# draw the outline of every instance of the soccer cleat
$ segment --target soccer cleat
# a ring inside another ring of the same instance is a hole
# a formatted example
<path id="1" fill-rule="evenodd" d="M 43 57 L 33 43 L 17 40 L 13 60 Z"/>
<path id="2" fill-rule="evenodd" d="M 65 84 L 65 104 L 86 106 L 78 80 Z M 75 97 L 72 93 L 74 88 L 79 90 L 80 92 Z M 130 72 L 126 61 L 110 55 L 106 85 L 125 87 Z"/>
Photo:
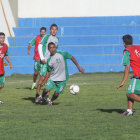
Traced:
<path id="1" fill-rule="evenodd" d="M 3 104 L 4 102 L 3 103 L 0 99 L 0 104 Z"/>
<path id="2" fill-rule="evenodd" d="M 32 88 L 32 90 L 35 89 L 36 83 L 33 83 L 32 86 L 31 90 Z"/>
<path id="3" fill-rule="evenodd" d="M 42 99 L 42 96 L 41 95 L 35 98 L 35 103 L 39 103 Z"/>
<path id="4" fill-rule="evenodd" d="M 43 98 L 47 103 L 50 101 L 51 101 L 48 97 L 48 95 L 44 95 Z"/>
<path id="5" fill-rule="evenodd" d="M 48 103 L 49 106 L 52 106 L 52 102 L 51 99 Z"/>
<path id="6" fill-rule="evenodd" d="M 133 112 L 130 112 L 126 111 L 122 113 L 121 116 L 133 116 Z"/>

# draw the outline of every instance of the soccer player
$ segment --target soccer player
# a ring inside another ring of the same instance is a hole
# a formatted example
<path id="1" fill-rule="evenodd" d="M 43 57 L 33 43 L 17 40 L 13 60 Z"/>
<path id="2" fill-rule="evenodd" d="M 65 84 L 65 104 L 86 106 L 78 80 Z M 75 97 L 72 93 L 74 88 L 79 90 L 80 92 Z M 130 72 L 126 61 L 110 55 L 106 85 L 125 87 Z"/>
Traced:
<path id="1" fill-rule="evenodd" d="M 38 35 L 31 41 L 30 42 L 28 48 L 28 54 L 30 54 L 31 53 L 30 48 L 35 45 L 34 54 L 34 70 L 33 81 L 32 88 L 30 89 L 34 89 L 36 85 L 36 81 L 40 70 L 40 58 L 38 50 L 38 46 L 41 40 L 46 33 L 46 29 L 47 28 L 44 27 L 40 28 L 40 35 Z"/>
<path id="2" fill-rule="evenodd" d="M 48 105 L 52 105 L 53 101 L 58 98 L 59 94 L 63 93 L 65 87 L 69 77 L 67 63 L 67 59 L 71 59 L 81 73 L 84 73 L 84 71 L 79 65 L 74 57 L 70 54 L 66 52 L 58 51 L 55 50 L 57 49 L 56 45 L 52 42 L 48 44 L 48 48 L 51 54 L 51 55 L 47 62 L 48 68 L 48 72 L 50 76 L 49 81 L 48 81 L 44 90 L 42 94 L 42 96 L 48 103 Z M 51 91 L 55 86 L 55 91 L 50 101 L 49 97 L 50 89 Z"/>
<path id="3" fill-rule="evenodd" d="M 5 78 L 4 63 L 4 56 L 5 58 L 9 64 L 10 65 L 10 69 L 12 69 L 12 65 L 9 58 L 8 53 L 8 47 L 6 43 L 4 43 L 5 39 L 5 34 L 2 32 L 0 32 L 0 91 L 3 87 L 4 89 L 5 82 Z M 0 104 L 2 104 L 3 103 L 0 99 Z"/>
<path id="4" fill-rule="evenodd" d="M 131 79 L 127 92 L 126 96 L 127 96 L 128 105 L 128 109 L 121 115 L 124 116 L 128 116 L 133 115 L 133 107 L 134 101 L 140 102 L 140 46 L 134 46 L 133 43 L 133 39 L 131 35 L 124 35 L 123 38 L 123 43 L 125 48 L 124 53 L 123 60 L 123 64 L 125 67 L 124 75 L 122 80 L 120 84 L 117 87 L 118 89 L 123 86 L 129 74 L 130 68 L 131 67 L 133 71 L 133 77 L 131 77 Z"/>
<path id="5" fill-rule="evenodd" d="M 55 43 L 55 44 L 58 48 L 58 44 L 59 40 L 57 36 L 56 38 L 56 35 L 58 31 L 58 26 L 56 24 L 52 24 L 50 28 L 50 35 L 45 35 L 42 39 L 39 45 L 38 49 L 41 61 L 40 77 L 37 87 L 37 90 L 35 102 L 37 103 L 39 100 L 41 96 L 39 96 L 41 87 L 43 86 L 44 82 L 44 80 L 45 82 L 47 78 L 48 80 L 48 75 L 46 75 L 47 71 L 47 60 L 50 56 L 50 53 L 48 49 L 48 44 L 51 42 Z"/>

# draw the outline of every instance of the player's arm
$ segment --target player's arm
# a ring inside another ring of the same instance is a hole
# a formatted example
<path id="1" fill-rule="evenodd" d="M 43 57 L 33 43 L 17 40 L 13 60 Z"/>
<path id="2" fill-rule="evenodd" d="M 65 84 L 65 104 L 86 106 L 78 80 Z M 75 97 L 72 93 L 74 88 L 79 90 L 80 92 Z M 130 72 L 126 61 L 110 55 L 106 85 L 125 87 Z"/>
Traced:
<path id="1" fill-rule="evenodd" d="M 125 69 L 122 81 L 121 82 L 117 87 L 118 89 L 123 86 L 128 77 L 130 69 L 130 54 L 127 50 L 124 54 L 124 55 L 122 63 L 125 67 Z"/>
<path id="2" fill-rule="evenodd" d="M 117 87 L 118 89 L 123 86 L 128 77 L 130 69 L 130 65 L 126 65 L 125 68 L 125 69 L 122 81 L 121 82 Z"/>
<path id="3" fill-rule="evenodd" d="M 71 59 L 81 73 L 84 73 L 84 71 L 80 66 L 75 58 L 70 54 L 66 52 L 61 52 L 61 53 L 64 57 L 66 59 Z M 59 52 L 59 51 L 58 50 L 58 52 Z"/>
<path id="4" fill-rule="evenodd" d="M 46 62 L 45 58 L 43 54 L 43 49 L 42 51 L 43 47 L 43 44 L 45 44 L 46 46 L 47 42 L 47 41 L 49 37 L 48 35 L 45 35 L 40 42 L 38 48 L 39 55 L 42 62 L 42 63 L 46 63 Z"/>
<path id="5" fill-rule="evenodd" d="M 11 70 L 13 66 L 12 65 L 8 55 L 8 48 L 7 46 L 7 51 L 5 55 L 5 58 L 8 63 L 9 63 L 10 67 Z"/>
<path id="6" fill-rule="evenodd" d="M 31 53 L 30 48 L 35 45 L 36 41 L 36 36 L 34 39 L 29 42 L 28 49 L 28 54 L 30 54 Z"/>
<path id="7" fill-rule="evenodd" d="M 10 69 L 12 69 L 12 67 L 13 67 L 9 58 L 9 56 L 5 56 L 5 58 L 9 64 L 10 65 Z"/>
<path id="8" fill-rule="evenodd" d="M 5 55 L 5 58 L 8 63 L 9 63 L 10 67 L 11 70 L 13 66 L 12 65 L 8 55 L 8 45 L 7 47 L 7 51 Z"/>
<path id="9" fill-rule="evenodd" d="M 80 66 L 77 61 L 72 55 L 71 58 L 71 59 L 78 69 L 81 73 L 84 73 L 84 71 Z"/>
<path id="10" fill-rule="evenodd" d="M 32 53 L 31 52 L 30 49 L 32 46 L 30 43 L 28 46 L 28 54 Z"/>
<path id="11" fill-rule="evenodd" d="M 39 44 L 38 49 L 39 55 L 42 63 L 46 63 L 45 56 L 44 58 L 42 47 L 43 49 L 43 45 L 41 44 Z"/>

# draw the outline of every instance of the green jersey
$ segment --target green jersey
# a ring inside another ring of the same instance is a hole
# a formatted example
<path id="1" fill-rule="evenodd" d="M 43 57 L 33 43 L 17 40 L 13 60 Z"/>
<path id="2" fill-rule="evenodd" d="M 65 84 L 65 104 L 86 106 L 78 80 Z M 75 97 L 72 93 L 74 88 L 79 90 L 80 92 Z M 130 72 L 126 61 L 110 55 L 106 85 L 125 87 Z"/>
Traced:
<path id="1" fill-rule="evenodd" d="M 48 49 L 48 44 L 51 42 L 55 43 L 56 47 L 58 47 L 58 43 L 59 41 L 57 37 L 55 36 L 49 35 L 45 35 L 42 39 L 40 43 L 41 45 L 42 43 L 42 52 L 45 60 L 46 58 L 46 60 L 50 57 L 50 53 Z"/>
<path id="2" fill-rule="evenodd" d="M 130 65 L 130 52 L 129 51 L 125 51 L 123 58 L 122 65 L 126 66 L 124 65 Z"/>
<path id="3" fill-rule="evenodd" d="M 34 46 L 36 42 L 36 37 L 35 37 L 28 43 L 33 46 Z"/>

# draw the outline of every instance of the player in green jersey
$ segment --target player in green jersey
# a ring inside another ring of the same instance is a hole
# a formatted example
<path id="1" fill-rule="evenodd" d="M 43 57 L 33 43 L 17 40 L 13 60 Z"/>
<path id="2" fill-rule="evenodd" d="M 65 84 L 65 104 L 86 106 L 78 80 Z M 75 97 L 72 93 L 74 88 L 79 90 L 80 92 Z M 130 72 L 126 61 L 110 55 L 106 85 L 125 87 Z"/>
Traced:
<path id="1" fill-rule="evenodd" d="M 52 24 L 50 28 L 50 35 L 45 35 L 42 39 L 39 45 L 38 49 L 41 61 L 40 77 L 37 87 L 37 88 L 36 98 L 35 102 L 38 102 L 38 98 L 37 97 L 41 97 L 39 96 L 41 87 L 43 86 L 46 80 L 47 78 L 48 80 L 48 75 L 46 75 L 47 71 L 47 60 L 50 56 L 50 53 L 48 49 L 48 44 L 51 42 L 55 43 L 55 44 L 58 48 L 58 44 L 59 40 L 56 36 L 56 35 L 58 31 L 58 26 L 56 24 Z"/>
<path id="2" fill-rule="evenodd" d="M 84 73 L 84 71 L 79 65 L 75 58 L 70 54 L 66 52 L 61 51 L 57 51 L 56 49 L 56 45 L 52 42 L 50 44 L 49 42 L 48 48 L 51 54 L 50 58 L 48 59 L 47 64 L 48 69 L 47 69 L 50 76 L 49 81 L 48 81 L 42 94 L 42 97 L 47 101 L 48 105 L 52 105 L 52 102 L 56 99 L 58 98 L 59 94 L 63 93 L 64 91 L 64 89 L 68 80 L 69 76 L 67 63 L 67 59 L 71 59 L 81 73 Z M 55 89 L 55 91 L 50 101 L 50 98 L 49 100 L 50 89 L 51 91 L 54 87 Z"/>

